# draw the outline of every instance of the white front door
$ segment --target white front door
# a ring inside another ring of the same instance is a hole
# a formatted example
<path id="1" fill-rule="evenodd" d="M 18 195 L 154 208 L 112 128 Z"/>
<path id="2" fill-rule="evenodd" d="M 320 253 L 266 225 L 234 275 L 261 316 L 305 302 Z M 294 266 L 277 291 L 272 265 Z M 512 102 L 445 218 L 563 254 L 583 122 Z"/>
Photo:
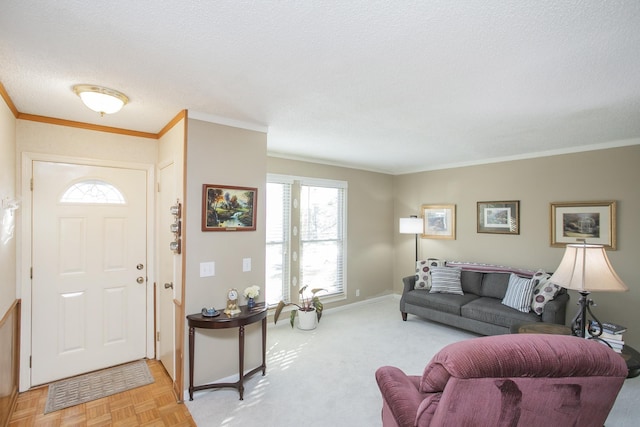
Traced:
<path id="1" fill-rule="evenodd" d="M 146 244 L 147 174 L 144 170 L 37 161 L 33 161 L 32 326 L 32 386 L 141 358 L 146 357 L 146 302 L 147 268 Z"/>

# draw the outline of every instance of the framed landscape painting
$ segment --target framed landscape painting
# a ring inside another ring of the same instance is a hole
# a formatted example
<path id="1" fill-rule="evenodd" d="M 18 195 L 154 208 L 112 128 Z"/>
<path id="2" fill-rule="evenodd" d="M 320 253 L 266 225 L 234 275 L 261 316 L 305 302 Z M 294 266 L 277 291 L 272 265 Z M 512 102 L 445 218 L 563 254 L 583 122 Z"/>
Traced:
<path id="1" fill-rule="evenodd" d="M 421 236 L 422 238 L 439 239 L 456 239 L 456 226 L 455 221 L 456 217 L 455 210 L 455 205 L 422 205 L 421 209 L 424 222 L 424 232 Z"/>
<path id="2" fill-rule="evenodd" d="M 520 230 L 519 217 L 519 201 L 487 201 L 483 202 L 477 202 L 477 233 L 518 234 Z"/>
<path id="3" fill-rule="evenodd" d="M 203 189 L 202 212 L 202 231 L 252 231 L 256 230 L 256 218 L 257 188 L 204 184 Z"/>
<path id="4" fill-rule="evenodd" d="M 598 201 L 594 202 L 554 202 L 550 204 L 551 242 L 551 247 L 563 247 L 567 244 L 580 242 L 586 238 L 586 243 L 603 245 L 607 249 L 616 250 L 616 201 Z"/>

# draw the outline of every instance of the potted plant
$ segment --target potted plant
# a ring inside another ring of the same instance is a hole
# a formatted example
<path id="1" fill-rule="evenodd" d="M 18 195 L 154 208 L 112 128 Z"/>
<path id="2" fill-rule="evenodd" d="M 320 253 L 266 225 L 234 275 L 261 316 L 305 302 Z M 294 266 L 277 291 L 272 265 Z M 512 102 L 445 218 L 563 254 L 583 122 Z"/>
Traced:
<path id="1" fill-rule="evenodd" d="M 277 306 L 274 315 L 274 322 L 276 324 L 282 311 L 286 306 L 294 305 L 298 308 L 290 311 L 290 323 L 292 328 L 293 328 L 296 316 L 300 312 L 298 323 L 298 328 L 305 330 L 314 329 L 322 316 L 323 305 L 316 293 L 327 290 L 322 288 L 315 288 L 310 290 L 310 295 L 304 292 L 307 290 L 308 286 L 304 286 L 299 289 L 300 303 L 295 303 L 291 302 L 287 303 L 281 300 Z"/>

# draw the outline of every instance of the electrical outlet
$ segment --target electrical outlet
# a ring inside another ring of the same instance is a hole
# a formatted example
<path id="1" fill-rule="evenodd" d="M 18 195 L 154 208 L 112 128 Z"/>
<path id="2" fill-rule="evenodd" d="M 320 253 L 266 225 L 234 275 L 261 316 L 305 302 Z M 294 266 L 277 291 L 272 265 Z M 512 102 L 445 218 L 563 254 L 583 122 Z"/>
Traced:
<path id="1" fill-rule="evenodd" d="M 356 297 L 359 297 L 360 295 L 360 290 L 358 289 L 356 289 Z"/>

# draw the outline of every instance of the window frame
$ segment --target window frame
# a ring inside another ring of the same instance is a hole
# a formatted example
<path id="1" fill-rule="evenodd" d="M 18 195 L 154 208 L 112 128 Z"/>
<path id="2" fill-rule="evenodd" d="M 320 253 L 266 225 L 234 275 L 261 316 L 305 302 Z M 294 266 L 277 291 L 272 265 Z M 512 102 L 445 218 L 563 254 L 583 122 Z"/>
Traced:
<path id="1" fill-rule="evenodd" d="M 300 201 L 302 186 L 335 188 L 341 190 L 341 212 L 338 213 L 339 217 L 340 238 L 341 262 L 341 272 L 337 272 L 341 275 L 341 286 L 339 290 L 329 294 L 322 292 L 317 295 L 327 302 L 347 299 L 347 252 L 348 182 L 336 180 L 288 175 L 276 174 L 267 174 L 267 183 L 278 183 L 290 185 L 291 190 L 290 195 L 289 228 L 289 241 L 288 245 L 289 254 L 287 258 L 288 266 L 287 270 L 288 278 L 283 280 L 283 287 L 285 280 L 288 286 L 290 301 L 298 302 L 297 294 L 300 285 L 299 280 L 302 273 L 302 247 L 301 210 Z"/>

